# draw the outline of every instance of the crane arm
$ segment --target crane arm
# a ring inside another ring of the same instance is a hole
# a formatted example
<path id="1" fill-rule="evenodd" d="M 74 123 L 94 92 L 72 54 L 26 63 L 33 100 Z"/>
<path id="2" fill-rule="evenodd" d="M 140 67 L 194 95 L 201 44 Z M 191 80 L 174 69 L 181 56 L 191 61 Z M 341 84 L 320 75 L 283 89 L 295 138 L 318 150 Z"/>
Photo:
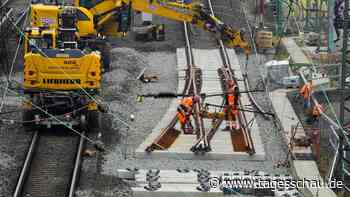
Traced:
<path id="1" fill-rule="evenodd" d="M 196 2 L 186 3 L 180 3 L 170 0 L 101 0 L 97 3 L 90 6 L 86 5 L 82 5 L 81 1 L 77 0 L 75 2 L 75 6 L 82 6 L 87 8 L 95 16 L 100 19 L 97 22 L 98 26 L 103 25 L 105 21 L 108 23 L 108 19 L 114 15 L 113 13 L 117 13 L 121 10 L 131 8 L 135 10 L 156 15 L 173 20 L 180 21 L 184 21 L 193 24 L 198 27 L 205 30 L 219 35 L 224 42 L 225 45 L 229 47 L 241 47 L 248 55 L 251 51 L 249 44 L 245 40 L 241 30 L 233 28 L 225 24 L 214 16 L 205 11 L 202 5 Z"/>
<path id="2" fill-rule="evenodd" d="M 187 4 L 180 3 L 169 1 L 147 0 L 122 0 L 126 4 L 131 5 L 134 10 L 140 11 L 156 15 L 170 19 L 179 21 L 183 21 L 191 23 L 204 30 L 219 34 L 225 45 L 229 47 L 239 47 L 243 49 L 247 55 L 251 53 L 250 45 L 245 41 L 244 36 L 241 31 L 233 28 L 225 24 L 216 17 L 212 15 L 207 13 L 200 4 L 193 3 Z"/>

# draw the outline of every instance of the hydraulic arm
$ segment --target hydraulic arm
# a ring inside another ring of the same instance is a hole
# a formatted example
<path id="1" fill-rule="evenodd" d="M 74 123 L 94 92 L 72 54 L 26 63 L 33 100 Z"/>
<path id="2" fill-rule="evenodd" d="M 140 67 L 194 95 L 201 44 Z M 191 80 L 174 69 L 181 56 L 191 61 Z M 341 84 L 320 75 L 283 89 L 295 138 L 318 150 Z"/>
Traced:
<path id="1" fill-rule="evenodd" d="M 121 28 L 123 25 L 122 14 L 128 13 L 127 14 L 130 19 L 131 15 L 131 8 L 134 10 L 153 14 L 173 20 L 184 21 L 195 25 L 200 28 L 218 35 L 224 42 L 227 47 L 239 47 L 245 50 L 245 53 L 250 54 L 250 45 L 245 41 L 243 33 L 238 29 L 233 28 L 225 24 L 216 17 L 210 14 L 204 9 L 202 5 L 196 2 L 184 3 L 179 3 L 175 1 L 163 0 L 101 0 L 94 3 L 90 1 L 79 0 L 75 0 L 75 6 L 87 8 L 91 12 L 95 20 L 95 28 L 97 29 L 102 26 L 109 23 L 111 18 L 118 18 L 120 32 L 126 31 L 125 28 Z M 130 25 L 130 20 L 126 20 L 123 21 L 128 25 Z"/>

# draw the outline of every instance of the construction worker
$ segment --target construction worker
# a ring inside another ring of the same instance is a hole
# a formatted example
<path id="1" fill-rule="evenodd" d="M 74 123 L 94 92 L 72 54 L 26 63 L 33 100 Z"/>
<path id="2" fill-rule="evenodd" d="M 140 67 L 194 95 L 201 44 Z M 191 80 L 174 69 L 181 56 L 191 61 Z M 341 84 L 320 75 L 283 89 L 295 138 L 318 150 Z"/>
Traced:
<path id="1" fill-rule="evenodd" d="M 313 89 L 312 84 L 312 79 L 311 81 L 307 83 L 301 88 L 299 94 L 303 97 L 304 101 L 304 108 L 309 108 L 311 103 L 310 103 L 311 101 L 312 87 Z"/>
<path id="2" fill-rule="evenodd" d="M 192 113 L 194 104 L 200 101 L 198 96 L 189 96 L 191 97 L 186 97 L 181 100 L 180 103 L 179 107 L 177 109 L 177 117 L 180 122 L 181 126 L 181 128 L 184 132 L 186 134 L 192 134 L 193 132 L 193 127 L 190 120 L 190 116 Z"/>
<path id="3" fill-rule="evenodd" d="M 227 121 L 226 120 L 227 125 L 225 129 L 226 130 L 230 130 L 237 129 L 237 131 L 240 127 L 238 120 L 238 88 L 235 84 L 234 81 L 230 80 L 229 82 L 228 80 L 228 85 L 226 98 L 226 102 L 225 113 Z M 234 122 L 235 120 L 235 124 Z"/>

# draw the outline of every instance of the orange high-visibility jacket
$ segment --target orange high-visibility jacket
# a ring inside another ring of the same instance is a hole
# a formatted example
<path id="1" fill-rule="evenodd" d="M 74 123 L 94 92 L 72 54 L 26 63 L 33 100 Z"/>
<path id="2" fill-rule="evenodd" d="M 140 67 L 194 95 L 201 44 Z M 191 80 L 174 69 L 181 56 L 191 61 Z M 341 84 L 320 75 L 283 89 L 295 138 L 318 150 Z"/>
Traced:
<path id="1" fill-rule="evenodd" d="M 180 105 L 184 106 L 184 107 L 189 109 L 193 107 L 193 98 L 191 97 L 186 97 L 182 99 Z M 180 124 L 184 125 L 186 123 L 187 119 L 187 118 L 183 111 L 179 109 L 178 108 L 177 115 L 177 116 L 180 122 Z"/>
<path id="2" fill-rule="evenodd" d="M 303 96 L 304 99 L 306 99 L 310 98 L 312 89 L 312 87 L 310 83 L 307 83 L 301 88 L 299 93 Z"/>
<path id="3" fill-rule="evenodd" d="M 183 106 L 190 108 L 193 106 L 193 98 L 191 97 L 186 97 L 182 99 L 181 104 L 181 105 L 185 105 Z"/>
<path id="4" fill-rule="evenodd" d="M 236 97 L 232 94 L 228 94 L 227 97 L 228 105 L 230 106 L 231 112 L 232 113 L 235 115 L 239 114 L 238 113 L 238 111 L 236 103 Z"/>

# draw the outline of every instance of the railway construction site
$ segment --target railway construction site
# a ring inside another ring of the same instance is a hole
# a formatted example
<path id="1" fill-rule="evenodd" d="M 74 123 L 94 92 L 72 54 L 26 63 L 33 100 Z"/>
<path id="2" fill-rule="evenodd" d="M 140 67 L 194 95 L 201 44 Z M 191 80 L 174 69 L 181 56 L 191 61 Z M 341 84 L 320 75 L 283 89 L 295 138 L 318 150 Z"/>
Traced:
<path id="1" fill-rule="evenodd" d="M 116 196 L 120 197 L 237 196 L 291 196 L 350 197 L 349 136 L 349 107 L 348 34 L 349 1 L 343 1 L 288 1 L 217 0 L 189 1 L 105 0 L 99 1 L 0 0 L 0 47 L 1 63 L 0 100 L 0 196 L 61 197 Z"/>

